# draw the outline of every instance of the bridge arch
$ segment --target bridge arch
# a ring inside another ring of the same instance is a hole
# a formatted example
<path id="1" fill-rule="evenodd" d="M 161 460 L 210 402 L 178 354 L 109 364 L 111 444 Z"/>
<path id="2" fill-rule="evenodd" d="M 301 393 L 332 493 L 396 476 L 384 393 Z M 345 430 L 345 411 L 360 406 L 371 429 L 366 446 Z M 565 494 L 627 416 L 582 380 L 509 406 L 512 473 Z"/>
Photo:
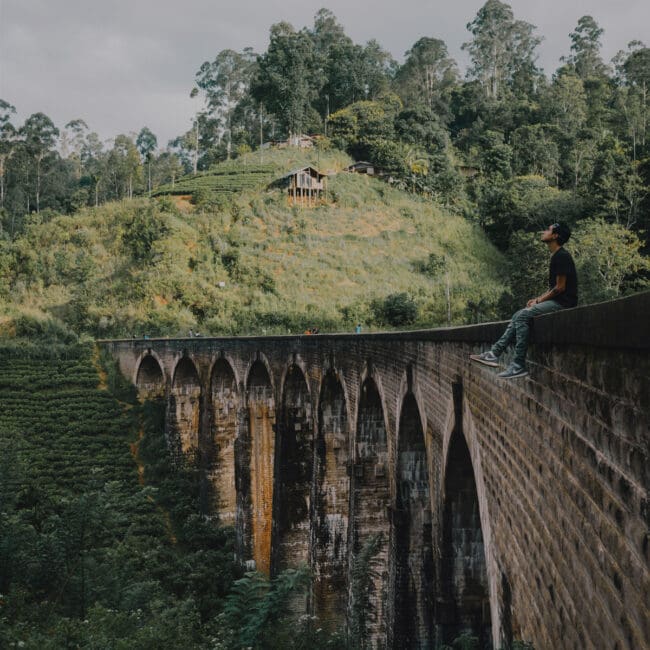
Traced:
<path id="1" fill-rule="evenodd" d="M 255 568 L 266 575 L 270 575 L 275 451 L 275 429 L 276 419 L 274 389 L 269 365 L 265 358 L 259 356 L 249 367 L 246 385 L 245 434 L 242 440 L 242 448 L 238 454 L 241 460 L 237 464 L 240 470 L 238 480 L 238 498 L 241 502 L 243 515 L 242 526 L 242 533 L 245 549 L 250 549 L 250 553 L 245 554 L 255 562 Z"/>
<path id="2" fill-rule="evenodd" d="M 224 357 L 219 357 L 212 366 L 210 374 L 210 431 L 208 448 L 205 450 L 210 489 L 211 512 L 217 512 L 223 525 L 234 525 L 236 516 L 235 445 L 238 434 L 238 427 L 241 399 L 238 388 L 238 380 L 232 364 Z"/>
<path id="3" fill-rule="evenodd" d="M 363 387 L 367 380 L 371 381 L 375 388 L 379 397 L 385 427 L 387 432 L 389 427 L 389 419 L 388 417 L 389 409 L 387 408 L 388 402 L 381 375 L 371 360 L 367 359 L 364 363 L 359 378 L 359 390 L 363 391 Z M 356 409 L 357 407 L 356 416 L 358 422 L 359 411 L 358 410 L 361 403 L 361 392 L 360 392 L 357 400 Z"/>
<path id="4" fill-rule="evenodd" d="M 138 389 L 139 394 L 147 398 L 156 397 L 163 397 L 166 384 L 166 379 L 164 369 L 164 365 L 157 352 L 152 349 L 148 349 L 141 354 L 135 365 L 135 369 L 133 377 L 133 383 Z"/>
<path id="5" fill-rule="evenodd" d="M 491 554 L 491 531 L 478 445 L 476 439 L 469 409 L 464 407 L 461 385 L 454 385 L 455 424 L 446 433 L 443 445 L 443 474 L 441 478 L 442 498 L 442 517 L 439 537 L 440 551 L 435 619 L 438 642 L 449 642 L 463 630 L 471 630 L 479 639 L 479 648 L 499 647 L 500 640 L 494 559 Z"/>
<path id="6" fill-rule="evenodd" d="M 198 451 L 201 414 L 202 389 L 197 367 L 192 359 L 188 356 L 183 355 L 178 360 L 173 371 L 169 405 L 168 418 L 170 437 L 170 442 L 177 453 L 185 454 Z"/>
<path id="7" fill-rule="evenodd" d="M 292 363 L 286 369 L 283 376 L 281 404 L 277 421 L 276 443 L 278 447 L 275 473 L 273 531 L 273 550 L 272 573 L 276 574 L 287 568 L 296 567 L 309 562 L 309 529 L 311 488 L 313 472 L 313 423 L 312 400 L 304 370 L 296 363 Z"/>
<path id="8" fill-rule="evenodd" d="M 349 470 L 350 438 L 350 415 L 345 383 L 335 368 L 329 368 L 323 376 L 319 392 L 316 423 L 317 427 L 314 449 L 315 461 L 315 487 L 314 520 L 312 528 L 312 565 L 314 573 L 314 610 L 322 624 L 329 629 L 334 629 L 345 620 L 347 603 L 345 595 L 348 591 L 348 550 L 350 482 Z"/>
<path id="9" fill-rule="evenodd" d="M 407 395 L 411 393 L 415 399 L 419 414 L 422 430 L 426 432 L 428 422 L 426 409 L 424 408 L 425 402 L 417 376 L 417 370 L 414 365 L 409 364 L 402 374 L 399 385 L 399 390 L 396 396 L 395 408 L 396 416 L 396 423 L 395 428 L 398 433 L 399 431 L 404 401 Z"/>
<path id="10" fill-rule="evenodd" d="M 430 647 L 433 641 L 434 577 L 433 540 L 429 473 L 426 442 L 420 407 L 413 392 L 409 391 L 404 395 L 399 411 L 396 468 L 396 497 L 393 520 L 394 569 L 391 573 L 394 577 L 394 616 L 392 648 L 419 648 Z"/>
<path id="11" fill-rule="evenodd" d="M 388 570 L 389 538 L 390 533 L 389 512 L 391 502 L 390 493 L 388 428 L 385 408 L 377 379 L 371 368 L 367 368 L 361 377 L 354 444 L 354 460 L 352 478 L 352 526 L 351 543 L 352 565 L 356 561 L 365 546 L 375 539 L 376 551 L 370 563 L 376 574 L 372 581 L 370 604 L 375 617 L 368 625 L 366 633 L 372 643 L 384 645 L 387 637 L 388 593 L 389 574 Z"/>
<path id="12" fill-rule="evenodd" d="M 312 402 L 315 400 L 311 399 L 312 390 L 308 378 L 309 376 L 308 367 L 303 358 L 297 354 L 293 354 L 291 358 L 283 367 L 280 379 L 279 385 L 284 393 L 287 383 L 287 379 L 290 373 L 294 373 L 298 369 L 302 374 Z"/>
<path id="13" fill-rule="evenodd" d="M 261 381 L 260 376 L 260 366 L 263 366 L 266 372 L 266 379 L 263 381 L 268 381 L 272 393 L 275 394 L 275 386 L 274 377 L 270 362 L 264 353 L 257 351 L 254 357 L 249 360 L 244 371 L 245 387 L 247 396 L 251 385 L 251 381 L 256 382 Z"/>

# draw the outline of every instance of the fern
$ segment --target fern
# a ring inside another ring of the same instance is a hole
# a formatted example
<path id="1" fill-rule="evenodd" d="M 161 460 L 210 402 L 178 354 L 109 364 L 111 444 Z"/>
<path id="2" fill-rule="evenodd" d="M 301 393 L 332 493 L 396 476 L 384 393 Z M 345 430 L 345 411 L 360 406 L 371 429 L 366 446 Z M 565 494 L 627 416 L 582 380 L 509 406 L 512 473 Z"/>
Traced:
<path id="1" fill-rule="evenodd" d="M 309 570 L 305 567 L 298 569 L 287 569 L 271 582 L 262 573 L 250 572 L 235 583 L 226 601 L 224 613 L 233 634 L 234 648 L 259 648 L 280 647 L 275 645 L 286 626 L 285 622 L 289 616 L 289 604 L 292 596 L 301 593 L 307 588 L 310 578 Z"/>
<path id="2" fill-rule="evenodd" d="M 376 612 L 370 600 L 374 589 L 374 581 L 379 577 L 379 573 L 372 566 L 373 558 L 377 555 L 382 543 L 382 533 L 369 538 L 362 547 L 353 564 L 351 578 L 351 592 L 349 638 L 350 647 L 362 650 L 367 647 L 367 638 L 368 624 L 376 618 Z"/>

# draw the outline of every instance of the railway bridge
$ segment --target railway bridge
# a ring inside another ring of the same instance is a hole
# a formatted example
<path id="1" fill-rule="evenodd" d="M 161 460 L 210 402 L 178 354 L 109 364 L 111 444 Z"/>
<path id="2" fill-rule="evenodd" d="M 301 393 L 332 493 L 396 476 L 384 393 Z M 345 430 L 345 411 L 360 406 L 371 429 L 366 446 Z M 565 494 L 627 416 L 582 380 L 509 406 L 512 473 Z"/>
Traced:
<path id="1" fill-rule="evenodd" d="M 650 292 L 623 299 L 559 312 L 535 319 L 529 356 L 530 376 L 512 381 L 497 380 L 495 370 L 468 362 L 469 354 L 483 349 L 503 331 L 504 323 L 398 333 L 216 338 L 117 340 L 103 342 L 143 396 L 166 400 L 166 428 L 171 454 L 198 453 L 205 472 L 207 512 L 235 527 L 238 556 L 249 566 L 270 575 L 306 563 L 312 568 L 313 582 L 305 607 L 329 627 L 344 624 L 353 606 L 352 567 L 372 544 L 370 636 L 380 648 L 432 648 L 469 628 L 481 638 L 482 647 L 506 647 L 513 638 L 532 641 L 537 649 L 637 649 L 650 647 L 649 465 L 650 455 Z"/>

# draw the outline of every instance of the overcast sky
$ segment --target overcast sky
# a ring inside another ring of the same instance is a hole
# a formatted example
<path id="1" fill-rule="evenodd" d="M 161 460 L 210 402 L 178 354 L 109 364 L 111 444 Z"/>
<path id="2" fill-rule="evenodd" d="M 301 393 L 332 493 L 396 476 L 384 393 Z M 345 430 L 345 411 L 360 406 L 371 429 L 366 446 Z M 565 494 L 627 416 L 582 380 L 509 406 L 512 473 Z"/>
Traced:
<path id="1" fill-rule="evenodd" d="M 250 45 L 257 53 L 266 50 L 270 25 L 286 20 L 298 28 L 312 25 L 315 13 L 324 6 L 332 10 L 351 38 L 361 44 L 374 37 L 401 63 L 404 53 L 423 35 L 443 39 L 464 73 L 467 60 L 460 44 L 470 39 L 466 27 L 485 0 L 257 0 L 0 0 L 0 97 L 18 108 L 17 124 L 33 112 L 45 112 L 59 128 L 72 119 L 81 118 L 105 140 L 121 133 L 138 132 L 145 124 L 157 135 L 160 146 L 188 129 L 199 102 L 188 97 L 199 65 L 227 47 L 238 51 Z M 602 55 L 606 61 L 635 38 L 650 45 L 650 2 L 646 0 L 512 0 L 514 16 L 533 24 L 544 40 L 539 49 L 539 63 L 549 75 L 557 68 L 560 56 L 569 54 L 569 36 L 581 15 L 592 15 L 604 30 Z"/>

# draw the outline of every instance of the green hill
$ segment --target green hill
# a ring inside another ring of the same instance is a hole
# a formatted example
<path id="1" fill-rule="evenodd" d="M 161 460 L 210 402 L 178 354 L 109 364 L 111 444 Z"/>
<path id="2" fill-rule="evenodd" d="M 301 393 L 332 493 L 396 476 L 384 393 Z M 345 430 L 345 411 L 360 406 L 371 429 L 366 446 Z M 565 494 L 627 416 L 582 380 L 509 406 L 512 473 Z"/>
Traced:
<path id="1" fill-rule="evenodd" d="M 255 188 L 243 189 L 251 176 L 264 176 L 260 169 L 283 171 L 308 163 L 336 173 L 350 161 L 342 152 L 265 151 L 263 163 L 255 153 L 219 167 L 198 179 L 230 179 L 241 188 L 215 201 L 209 197 L 195 205 L 176 196 L 113 203 L 40 223 L 36 214 L 22 237 L 11 243 L 3 242 L 0 269 L 0 313 L 8 315 L 0 324 L 0 333 L 29 332 L 35 321 L 63 322 L 77 332 L 86 332 L 99 337 L 184 334 L 190 329 L 206 334 L 278 333 L 297 332 L 316 324 L 322 331 L 349 330 L 359 321 L 368 329 L 394 326 L 429 327 L 454 323 L 469 322 L 473 317 L 494 318 L 498 299 L 505 288 L 501 274 L 502 258 L 476 225 L 426 199 L 399 191 L 382 181 L 365 176 L 342 173 L 330 175 L 326 203 L 311 209 L 290 206 L 282 189 L 266 190 L 266 181 Z M 399 305 L 405 302 L 418 308 L 400 316 Z M 393 294 L 406 294 L 391 313 Z"/>

